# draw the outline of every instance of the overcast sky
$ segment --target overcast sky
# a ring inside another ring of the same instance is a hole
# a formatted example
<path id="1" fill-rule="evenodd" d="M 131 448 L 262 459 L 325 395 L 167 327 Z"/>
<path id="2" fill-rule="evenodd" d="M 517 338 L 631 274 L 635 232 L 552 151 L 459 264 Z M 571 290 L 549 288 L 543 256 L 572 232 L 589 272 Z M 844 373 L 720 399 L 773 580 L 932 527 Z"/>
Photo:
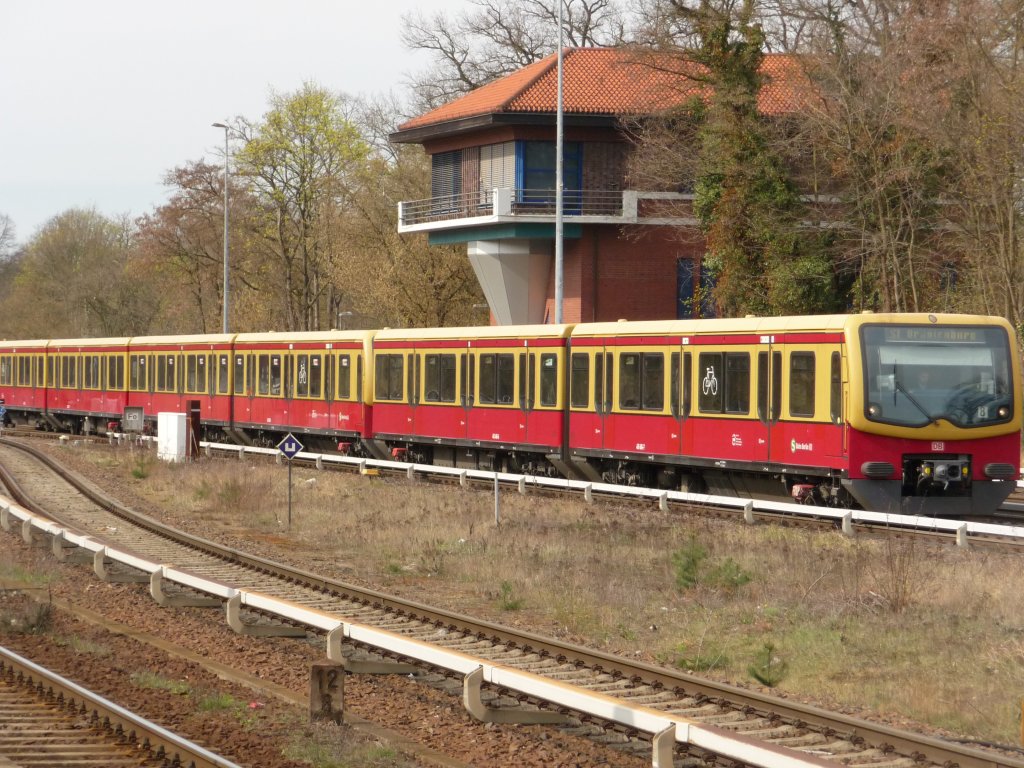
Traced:
<path id="1" fill-rule="evenodd" d="M 170 168 L 205 157 L 216 163 L 224 132 L 210 125 L 239 115 L 256 121 L 268 110 L 270 90 L 286 94 L 308 80 L 336 92 L 359 95 L 393 92 L 405 100 L 404 75 L 427 66 L 426 54 L 404 50 L 400 38 L 402 14 L 414 9 L 455 13 L 468 7 L 463 0 L 87 0 L 5 0 L 0 3 L 0 212 L 13 219 L 18 241 L 24 243 L 50 218 L 72 207 L 94 208 L 104 215 L 143 215 L 167 200 L 161 179 Z"/>

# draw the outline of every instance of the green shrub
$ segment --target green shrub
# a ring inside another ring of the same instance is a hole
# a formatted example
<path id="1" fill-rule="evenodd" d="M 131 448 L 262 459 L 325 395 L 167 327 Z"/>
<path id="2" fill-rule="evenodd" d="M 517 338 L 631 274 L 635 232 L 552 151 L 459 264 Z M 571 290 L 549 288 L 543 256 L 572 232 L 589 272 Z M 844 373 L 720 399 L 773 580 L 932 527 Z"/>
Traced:
<path id="1" fill-rule="evenodd" d="M 697 585 L 699 581 L 699 572 L 702 564 L 707 557 L 707 550 L 692 537 L 687 545 L 674 552 L 671 557 L 675 572 L 676 586 L 681 589 L 688 589 Z"/>
<path id="2" fill-rule="evenodd" d="M 783 680 L 788 670 L 788 664 L 776 654 L 774 644 L 766 643 L 761 650 L 756 654 L 754 662 L 748 669 L 749 674 L 756 680 L 767 687 L 775 687 Z"/>

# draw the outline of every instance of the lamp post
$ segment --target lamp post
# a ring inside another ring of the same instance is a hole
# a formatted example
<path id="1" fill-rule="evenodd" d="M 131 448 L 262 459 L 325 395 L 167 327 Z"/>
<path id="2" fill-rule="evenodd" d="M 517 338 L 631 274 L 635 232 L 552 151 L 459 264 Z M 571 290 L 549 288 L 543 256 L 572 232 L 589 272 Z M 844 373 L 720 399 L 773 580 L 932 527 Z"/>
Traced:
<path id="1" fill-rule="evenodd" d="M 222 332 L 227 335 L 229 328 L 229 143 L 229 126 L 223 123 L 215 122 L 211 126 L 224 129 L 225 153 L 224 178 L 224 231 L 223 254 L 223 311 Z"/>

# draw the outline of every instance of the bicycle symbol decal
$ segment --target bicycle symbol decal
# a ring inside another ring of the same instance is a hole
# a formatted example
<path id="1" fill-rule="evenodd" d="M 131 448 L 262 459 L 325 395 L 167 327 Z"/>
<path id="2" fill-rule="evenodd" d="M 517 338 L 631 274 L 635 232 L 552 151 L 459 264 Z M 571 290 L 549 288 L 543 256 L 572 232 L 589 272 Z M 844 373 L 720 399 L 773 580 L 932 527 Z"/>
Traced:
<path id="1" fill-rule="evenodd" d="M 714 368 L 709 366 L 706 370 L 706 375 L 702 382 L 703 395 L 717 395 L 718 391 L 718 382 L 714 372 Z"/>

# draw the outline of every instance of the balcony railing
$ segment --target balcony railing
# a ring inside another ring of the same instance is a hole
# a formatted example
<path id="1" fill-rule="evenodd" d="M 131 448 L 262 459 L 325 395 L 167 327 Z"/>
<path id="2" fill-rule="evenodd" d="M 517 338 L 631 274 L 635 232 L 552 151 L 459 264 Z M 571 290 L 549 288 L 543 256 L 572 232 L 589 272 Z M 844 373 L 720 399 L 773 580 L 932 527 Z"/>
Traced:
<path id="1" fill-rule="evenodd" d="M 399 203 L 400 227 L 406 227 L 465 218 L 510 216 L 517 217 L 537 216 L 550 217 L 556 214 L 556 192 L 550 189 L 521 189 L 499 188 Z M 622 217 L 624 192 L 616 190 L 564 190 L 563 195 L 563 212 L 565 216 Z"/>

